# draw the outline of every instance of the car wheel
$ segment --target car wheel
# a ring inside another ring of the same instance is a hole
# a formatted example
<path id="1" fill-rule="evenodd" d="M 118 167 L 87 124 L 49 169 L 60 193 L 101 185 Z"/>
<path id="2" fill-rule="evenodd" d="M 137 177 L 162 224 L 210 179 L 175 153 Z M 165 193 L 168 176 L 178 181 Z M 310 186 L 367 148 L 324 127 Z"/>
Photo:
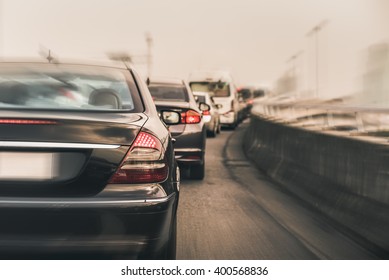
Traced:
<path id="1" fill-rule="evenodd" d="M 207 136 L 211 138 L 215 138 L 216 136 L 216 135 L 215 131 L 210 131 L 212 132 L 208 132 L 207 135 Z"/>
<path id="2" fill-rule="evenodd" d="M 237 126 L 238 125 L 237 121 L 233 123 L 229 126 L 233 131 Z"/>
<path id="3" fill-rule="evenodd" d="M 210 138 L 211 136 L 212 138 L 216 137 L 217 131 L 217 127 L 215 124 L 213 128 L 211 132 L 210 130 L 208 134 Z"/>
<path id="4" fill-rule="evenodd" d="M 205 163 L 198 165 L 191 166 L 190 171 L 190 178 L 196 180 L 202 180 L 204 178 L 205 174 Z"/>

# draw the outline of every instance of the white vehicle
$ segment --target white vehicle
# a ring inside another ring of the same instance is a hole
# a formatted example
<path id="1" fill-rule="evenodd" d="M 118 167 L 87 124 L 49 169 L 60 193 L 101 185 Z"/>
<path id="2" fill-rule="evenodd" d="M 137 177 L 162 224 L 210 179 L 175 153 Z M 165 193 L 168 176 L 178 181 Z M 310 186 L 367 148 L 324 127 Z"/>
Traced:
<path id="1" fill-rule="evenodd" d="M 222 107 L 222 105 L 220 104 L 215 104 L 213 100 L 214 99 L 210 97 L 209 92 L 193 92 L 193 94 L 198 105 L 200 104 L 200 102 L 204 103 L 210 106 L 210 110 L 202 111 L 203 118 L 207 131 L 207 135 L 211 137 L 216 137 L 217 134 L 220 133 L 220 126 L 221 128 L 220 120 L 219 111 Z"/>
<path id="2" fill-rule="evenodd" d="M 205 92 L 209 92 L 215 103 L 223 105 L 219 111 L 220 117 L 220 122 L 223 126 L 227 126 L 233 128 L 237 126 L 239 120 L 238 119 L 239 105 L 237 89 L 230 74 L 228 72 L 220 71 L 213 72 L 196 72 L 191 74 L 189 78 L 189 84 L 192 90 L 192 91 Z"/>

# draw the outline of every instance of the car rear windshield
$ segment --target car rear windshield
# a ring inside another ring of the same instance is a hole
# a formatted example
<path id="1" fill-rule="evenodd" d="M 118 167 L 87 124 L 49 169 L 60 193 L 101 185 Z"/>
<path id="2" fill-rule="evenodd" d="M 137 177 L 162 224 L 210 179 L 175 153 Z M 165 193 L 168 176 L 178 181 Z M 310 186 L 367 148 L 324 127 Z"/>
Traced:
<path id="1" fill-rule="evenodd" d="M 229 97 L 230 95 L 229 85 L 228 83 L 220 82 L 191 82 L 190 85 L 192 91 L 198 91 L 209 92 L 211 97 Z"/>
<path id="2" fill-rule="evenodd" d="M 183 101 L 188 102 L 189 100 L 187 91 L 185 87 L 180 85 L 173 85 L 155 84 L 151 84 L 149 87 L 150 92 L 154 100 L 161 100 L 176 101 Z"/>
<path id="3" fill-rule="evenodd" d="M 19 110 L 28 109 L 47 109 L 52 110 L 113 111 L 122 110 L 134 112 L 139 112 L 143 111 L 143 106 L 138 92 L 131 74 L 127 71 L 120 69 L 107 67 L 53 64 L 36 64 L 2 63 L 0 66 L 0 109 L 15 109 Z"/>

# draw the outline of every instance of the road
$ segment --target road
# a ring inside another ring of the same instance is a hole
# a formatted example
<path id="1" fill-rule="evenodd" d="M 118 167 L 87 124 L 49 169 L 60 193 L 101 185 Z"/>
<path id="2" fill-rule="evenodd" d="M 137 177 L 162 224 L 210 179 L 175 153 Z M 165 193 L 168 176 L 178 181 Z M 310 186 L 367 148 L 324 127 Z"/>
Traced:
<path id="1" fill-rule="evenodd" d="M 182 180 L 178 218 L 177 259 L 240 259 L 292 260 L 319 259 L 377 259 L 375 255 L 352 240 L 319 213 L 309 207 L 302 201 L 295 197 L 253 166 L 245 157 L 241 147 L 247 124 L 243 123 L 235 131 L 225 130 L 215 138 L 207 138 L 206 165 L 206 178 L 202 181 L 195 181 L 186 179 Z"/>

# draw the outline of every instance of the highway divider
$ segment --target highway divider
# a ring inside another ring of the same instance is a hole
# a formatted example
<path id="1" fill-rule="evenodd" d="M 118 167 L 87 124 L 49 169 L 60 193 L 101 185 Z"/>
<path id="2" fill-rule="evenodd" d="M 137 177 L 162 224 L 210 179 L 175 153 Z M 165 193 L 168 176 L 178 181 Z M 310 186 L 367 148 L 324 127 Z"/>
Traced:
<path id="1" fill-rule="evenodd" d="M 375 142 L 367 141 L 354 137 L 350 137 L 310 130 L 271 119 L 259 114 L 251 116 L 250 124 L 247 130 L 243 144 L 246 155 L 260 168 L 290 191 L 312 207 L 326 215 L 340 225 L 346 234 L 350 234 L 361 243 L 368 244 L 380 258 L 389 259 L 389 145 L 384 142 Z"/>

